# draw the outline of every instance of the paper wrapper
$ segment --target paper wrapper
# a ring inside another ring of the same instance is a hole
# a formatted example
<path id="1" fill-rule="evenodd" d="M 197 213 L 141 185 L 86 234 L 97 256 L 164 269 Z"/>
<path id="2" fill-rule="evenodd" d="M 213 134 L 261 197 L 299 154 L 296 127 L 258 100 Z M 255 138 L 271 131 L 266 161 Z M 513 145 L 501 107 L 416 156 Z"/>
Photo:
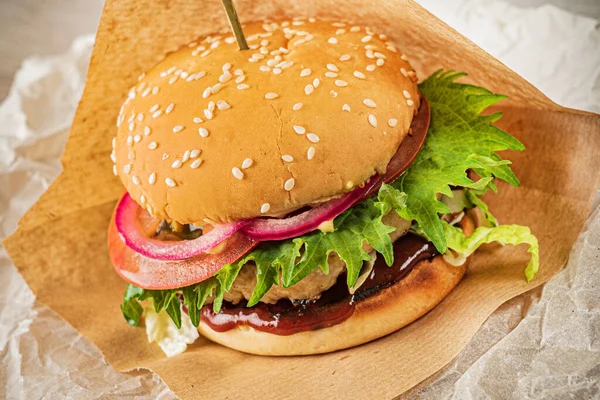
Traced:
<path id="1" fill-rule="evenodd" d="M 528 150 L 524 153 L 505 155 L 514 161 L 514 168 L 522 183 L 519 189 L 500 184 L 500 194 L 486 199 L 502 222 L 529 225 L 540 240 L 542 269 L 532 284 L 525 284 L 522 271 L 528 259 L 524 248 L 488 246 L 476 255 L 465 279 L 447 299 L 425 317 L 393 335 L 353 349 L 322 356 L 275 358 L 249 356 L 200 340 L 180 356 L 167 360 L 156 346 L 147 345 L 144 329 L 134 329 L 125 324 L 118 308 L 125 284 L 112 272 L 106 249 L 106 228 L 114 203 L 123 188 L 112 175 L 108 155 L 119 105 L 135 78 L 168 52 L 207 32 L 227 26 L 219 1 L 174 1 L 167 3 L 131 1 L 108 1 L 102 18 L 85 89 L 62 160 L 65 170 L 20 222 L 18 231 L 4 244 L 37 297 L 94 342 L 113 366 L 124 371 L 142 367 L 155 370 L 176 393 L 184 397 L 284 398 L 333 397 L 389 398 L 400 394 L 440 369 L 457 355 L 489 315 L 505 301 L 546 281 L 563 267 L 571 247 L 586 218 L 599 180 L 600 118 L 590 114 L 565 109 L 552 103 L 531 85 L 412 2 L 381 1 L 376 5 L 361 1 L 245 2 L 237 6 L 243 20 L 300 15 L 345 18 L 369 25 L 386 34 L 410 55 L 421 79 L 439 67 L 470 72 L 469 81 L 511 97 L 496 108 L 506 114 L 498 125 L 524 142 Z M 256 385 L 257 378 L 268 384 Z"/>

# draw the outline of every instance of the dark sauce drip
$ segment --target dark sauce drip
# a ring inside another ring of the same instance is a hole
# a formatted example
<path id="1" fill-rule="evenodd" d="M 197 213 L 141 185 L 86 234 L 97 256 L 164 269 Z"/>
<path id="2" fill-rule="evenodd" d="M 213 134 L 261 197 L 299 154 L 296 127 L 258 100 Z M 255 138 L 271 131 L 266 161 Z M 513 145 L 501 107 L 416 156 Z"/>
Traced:
<path id="1" fill-rule="evenodd" d="M 354 294 L 350 294 L 347 286 L 345 274 L 339 276 L 336 284 L 322 294 L 319 299 L 298 301 L 280 300 L 275 304 L 260 303 L 250 308 L 246 307 L 246 301 L 235 304 L 224 302 L 220 314 L 215 314 L 210 305 L 202 308 L 201 319 L 215 331 L 222 332 L 232 329 L 239 325 L 245 325 L 250 326 L 257 330 L 279 335 L 289 335 L 300 332 L 326 328 L 340 323 L 351 317 L 357 303 L 374 295 L 383 289 L 392 285 L 407 276 L 420 261 L 430 259 L 438 254 L 433 244 L 416 235 L 409 233 L 394 242 L 394 263 L 390 268 L 386 265 L 382 256 L 378 257 L 371 272 L 366 280 Z"/>

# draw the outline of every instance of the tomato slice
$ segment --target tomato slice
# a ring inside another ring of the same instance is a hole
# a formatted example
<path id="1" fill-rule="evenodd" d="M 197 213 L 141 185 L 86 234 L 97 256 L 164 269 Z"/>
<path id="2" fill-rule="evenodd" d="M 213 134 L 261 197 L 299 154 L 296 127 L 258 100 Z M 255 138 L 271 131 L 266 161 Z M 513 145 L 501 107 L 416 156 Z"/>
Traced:
<path id="1" fill-rule="evenodd" d="M 108 246 L 110 259 L 116 272 L 127 282 L 144 289 L 157 290 L 175 289 L 191 285 L 208 279 L 221 269 L 223 265 L 235 262 L 257 246 L 259 242 L 248 237 L 240 232 L 235 233 L 214 250 L 220 250 L 214 254 L 208 253 L 202 254 L 188 259 L 178 260 L 161 260 L 148 258 L 127 247 L 120 237 L 116 226 L 114 212 L 108 230 Z"/>

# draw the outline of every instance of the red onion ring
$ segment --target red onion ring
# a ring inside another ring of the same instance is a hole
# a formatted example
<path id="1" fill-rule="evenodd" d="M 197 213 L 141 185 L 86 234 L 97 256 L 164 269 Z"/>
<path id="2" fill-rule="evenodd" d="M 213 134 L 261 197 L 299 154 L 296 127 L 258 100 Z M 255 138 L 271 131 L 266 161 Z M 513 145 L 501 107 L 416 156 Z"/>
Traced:
<path id="1" fill-rule="evenodd" d="M 179 260 L 193 257 L 207 252 L 212 249 L 231 236 L 241 228 L 249 222 L 247 221 L 240 221 L 227 224 L 217 225 L 209 232 L 193 240 L 171 241 L 166 241 L 148 238 L 141 229 L 138 220 L 138 215 L 143 210 L 131 197 L 128 193 L 125 193 L 118 205 L 116 211 L 115 220 L 118 233 L 122 241 L 130 248 L 140 254 L 149 258 L 167 260 Z"/>
<path id="2" fill-rule="evenodd" d="M 321 223 L 331 220 L 339 215 L 351 207 L 376 185 L 380 180 L 380 176 L 374 176 L 366 182 L 365 186 L 357 188 L 337 199 L 332 200 L 298 215 L 292 217 L 281 219 L 254 219 L 249 221 L 242 229 L 243 232 L 253 239 L 261 241 L 272 240 L 282 240 L 299 236 L 314 230 L 318 228 Z"/>

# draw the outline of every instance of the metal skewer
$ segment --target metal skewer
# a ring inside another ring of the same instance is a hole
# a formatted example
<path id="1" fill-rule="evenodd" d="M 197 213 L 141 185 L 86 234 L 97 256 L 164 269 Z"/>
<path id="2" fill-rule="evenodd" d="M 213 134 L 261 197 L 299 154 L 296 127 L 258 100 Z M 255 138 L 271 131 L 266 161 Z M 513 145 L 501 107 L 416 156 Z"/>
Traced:
<path id="1" fill-rule="evenodd" d="M 222 0 L 224 7 L 226 11 L 229 22 L 234 34 L 240 50 L 247 50 L 249 49 L 240 23 L 232 0 Z"/>

